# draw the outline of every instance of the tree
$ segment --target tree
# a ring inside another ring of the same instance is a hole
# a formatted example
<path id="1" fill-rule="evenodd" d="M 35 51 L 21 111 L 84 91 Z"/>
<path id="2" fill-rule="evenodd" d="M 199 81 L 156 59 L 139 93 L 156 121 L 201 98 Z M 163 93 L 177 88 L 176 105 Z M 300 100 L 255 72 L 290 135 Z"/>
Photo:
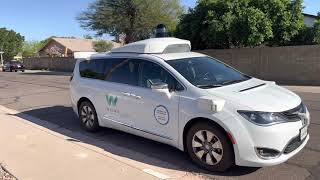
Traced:
<path id="1" fill-rule="evenodd" d="M 314 42 L 318 44 L 320 44 L 320 20 L 316 20 L 315 24 L 314 25 Z"/>
<path id="2" fill-rule="evenodd" d="M 99 41 L 94 42 L 93 46 L 94 46 L 95 51 L 100 52 L 105 52 L 110 51 L 113 47 L 113 46 L 112 42 L 108 42 L 103 40 L 99 40 Z"/>
<path id="3" fill-rule="evenodd" d="M 0 28 L 0 51 L 2 51 L 4 52 L 3 56 L 4 60 L 10 60 L 20 52 L 21 52 L 22 48 L 23 40 L 24 42 L 24 37 L 12 30 L 8 30 L 5 28 Z"/>
<path id="4" fill-rule="evenodd" d="M 302 12 L 303 6 L 302 7 L 303 0 L 275 0 L 271 1 L 261 0 L 251 0 L 251 4 L 265 13 L 267 17 L 271 20 L 272 26 L 273 37 L 268 40 L 268 44 L 277 46 L 280 45 L 286 45 L 290 43 L 291 39 L 297 35 L 304 25 Z"/>
<path id="5" fill-rule="evenodd" d="M 304 25 L 304 27 L 300 30 L 298 34 L 292 38 L 288 45 L 311 45 L 315 44 L 314 39 L 315 41 L 315 31 L 314 27 L 308 27 Z"/>
<path id="6" fill-rule="evenodd" d="M 93 39 L 93 37 L 91 35 L 87 34 L 82 37 L 85 39 Z"/>
<path id="7" fill-rule="evenodd" d="M 118 36 L 122 34 L 126 34 L 125 42 L 127 43 L 147 38 L 149 38 L 153 30 L 158 24 L 162 23 L 166 25 L 170 31 L 174 31 L 179 17 L 182 13 L 182 9 L 179 3 L 179 0 L 97 0 L 87 8 L 88 9 L 79 16 L 77 18 L 81 25 L 83 27 L 90 30 L 96 31 L 98 35 L 109 34 L 113 36 Z"/>
<path id="8" fill-rule="evenodd" d="M 44 44 L 38 41 L 25 41 L 23 44 L 22 52 L 22 56 L 25 58 L 26 57 L 34 57 L 38 54 L 37 53 L 43 45 Z"/>
<path id="9" fill-rule="evenodd" d="M 191 40 L 194 49 L 215 48 L 229 48 L 234 46 L 238 47 L 249 46 L 251 47 L 263 44 L 276 45 L 285 45 L 296 35 L 303 26 L 302 9 L 302 0 L 273 0 L 271 1 L 263 0 L 198 0 L 197 4 L 194 9 L 189 9 L 188 13 L 181 16 L 177 29 L 175 33 L 177 37 Z"/>

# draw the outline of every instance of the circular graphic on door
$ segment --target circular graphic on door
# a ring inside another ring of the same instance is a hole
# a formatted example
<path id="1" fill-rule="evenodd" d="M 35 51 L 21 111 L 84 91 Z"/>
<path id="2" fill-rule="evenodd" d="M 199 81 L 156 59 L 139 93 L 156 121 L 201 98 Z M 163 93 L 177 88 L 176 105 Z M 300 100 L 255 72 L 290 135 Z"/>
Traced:
<path id="1" fill-rule="evenodd" d="M 165 125 L 168 124 L 169 120 L 169 113 L 166 107 L 161 105 L 160 105 L 156 107 L 154 111 L 154 116 L 158 123 L 163 124 L 161 125 Z"/>

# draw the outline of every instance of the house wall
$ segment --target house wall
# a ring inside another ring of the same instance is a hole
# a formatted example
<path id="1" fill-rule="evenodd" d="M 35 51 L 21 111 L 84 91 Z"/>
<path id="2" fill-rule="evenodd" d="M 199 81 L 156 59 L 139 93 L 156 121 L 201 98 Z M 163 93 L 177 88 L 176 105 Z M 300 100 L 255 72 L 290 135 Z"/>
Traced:
<path id="1" fill-rule="evenodd" d="M 304 24 L 308 27 L 313 27 L 313 26 L 315 22 L 316 18 L 308 16 L 304 16 Z"/>
<path id="2" fill-rule="evenodd" d="M 262 79 L 274 81 L 284 84 L 291 84 L 314 85 L 320 85 L 320 45 L 315 45 L 311 46 L 301 46 L 279 47 L 248 48 L 236 49 L 214 50 L 209 50 L 197 51 L 209 55 L 218 59 L 249 75 Z"/>
<path id="3" fill-rule="evenodd" d="M 65 57 L 65 47 L 59 43 L 53 40 L 52 40 L 40 51 L 39 52 L 39 56 L 42 57 Z M 71 57 L 73 56 L 73 52 L 69 50 L 68 49 L 67 57 Z"/>

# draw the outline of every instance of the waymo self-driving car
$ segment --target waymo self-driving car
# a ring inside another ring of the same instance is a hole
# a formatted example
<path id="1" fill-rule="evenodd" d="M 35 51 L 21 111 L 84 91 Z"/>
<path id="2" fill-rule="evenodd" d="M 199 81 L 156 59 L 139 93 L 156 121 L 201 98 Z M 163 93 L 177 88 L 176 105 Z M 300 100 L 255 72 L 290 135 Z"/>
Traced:
<path id="1" fill-rule="evenodd" d="M 187 152 L 193 161 L 204 168 L 214 171 L 223 171 L 235 164 L 243 166 L 267 166 L 282 163 L 299 152 L 309 140 L 308 127 L 310 123 L 310 114 L 299 96 L 269 81 L 260 80 L 242 73 L 214 58 L 199 53 L 191 52 L 191 45 L 189 41 L 173 38 L 154 38 L 129 44 L 104 54 L 92 55 L 89 59 L 78 60 L 75 66 L 70 85 L 73 109 L 77 114 L 83 127 L 87 130 L 93 132 L 102 126 L 120 130 L 170 145 Z"/>

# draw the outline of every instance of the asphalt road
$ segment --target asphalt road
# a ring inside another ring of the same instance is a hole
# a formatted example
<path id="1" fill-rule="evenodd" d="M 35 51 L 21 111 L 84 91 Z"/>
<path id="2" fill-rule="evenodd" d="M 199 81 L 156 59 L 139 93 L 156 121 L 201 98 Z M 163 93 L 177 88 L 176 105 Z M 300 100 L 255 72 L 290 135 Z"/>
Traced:
<path id="1" fill-rule="evenodd" d="M 74 113 L 71 108 L 68 83 L 69 83 L 69 75 L 64 73 L 38 72 L 34 71 L 33 72 L 19 73 L 0 72 L 0 105 L 10 108 L 55 124 L 62 128 L 78 132 L 86 136 L 94 137 L 97 140 L 110 143 L 123 149 L 129 149 L 166 163 L 159 164 L 141 158 L 137 158 L 133 155 L 127 153 L 111 152 L 143 163 L 149 163 L 156 166 L 161 166 L 179 171 L 185 171 L 197 174 L 206 179 L 303 179 L 320 179 L 320 88 L 314 88 L 304 87 L 292 88 L 301 96 L 308 106 L 311 113 L 311 125 L 309 130 L 311 137 L 309 142 L 304 150 L 287 162 L 280 165 L 270 167 L 260 168 L 239 167 L 237 166 L 225 173 L 216 173 L 204 171 L 193 165 L 186 155 L 173 147 L 152 141 L 122 132 L 105 128 L 99 132 L 94 134 L 87 133 L 82 130 Z M 107 151 L 112 148 L 104 146 L 103 148 Z M 97 144 L 92 145 L 99 146 Z"/>

